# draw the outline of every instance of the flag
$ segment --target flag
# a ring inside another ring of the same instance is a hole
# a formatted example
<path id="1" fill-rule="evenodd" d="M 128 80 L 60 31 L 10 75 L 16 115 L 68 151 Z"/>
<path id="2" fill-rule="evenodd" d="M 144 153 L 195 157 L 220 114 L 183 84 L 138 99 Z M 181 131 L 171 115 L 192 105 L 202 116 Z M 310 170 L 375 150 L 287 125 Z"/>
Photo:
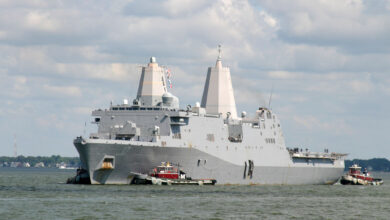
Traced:
<path id="1" fill-rule="evenodd" d="M 172 84 L 170 79 L 171 77 L 171 73 L 170 69 L 166 69 L 166 77 L 168 81 L 169 85 L 169 88 L 172 88 Z"/>
<path id="2" fill-rule="evenodd" d="M 166 73 L 167 78 L 170 78 L 171 76 L 171 72 L 169 68 L 168 70 L 167 68 Z"/>

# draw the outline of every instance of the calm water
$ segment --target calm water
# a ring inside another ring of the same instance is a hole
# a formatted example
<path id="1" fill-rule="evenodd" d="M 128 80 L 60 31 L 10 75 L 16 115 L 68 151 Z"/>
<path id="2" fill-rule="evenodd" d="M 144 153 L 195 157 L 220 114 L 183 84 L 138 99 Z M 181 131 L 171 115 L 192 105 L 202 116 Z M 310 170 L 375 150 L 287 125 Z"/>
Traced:
<path id="1" fill-rule="evenodd" d="M 390 213 L 390 173 L 376 173 L 376 176 L 381 177 L 387 182 L 381 186 L 344 186 L 340 185 L 326 186 L 112 186 L 70 185 L 64 184 L 67 178 L 75 174 L 75 170 L 0 168 L 0 219 L 303 219 L 361 219 L 365 218 L 384 219 L 389 219 Z"/>

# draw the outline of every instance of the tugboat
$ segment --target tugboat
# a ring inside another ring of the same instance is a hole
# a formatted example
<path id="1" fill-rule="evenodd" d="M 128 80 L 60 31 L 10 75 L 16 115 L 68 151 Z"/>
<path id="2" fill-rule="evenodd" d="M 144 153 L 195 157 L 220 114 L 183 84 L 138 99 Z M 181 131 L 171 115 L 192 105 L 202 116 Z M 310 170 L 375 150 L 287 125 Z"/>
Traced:
<path id="1" fill-rule="evenodd" d="M 150 176 L 158 178 L 171 179 L 186 179 L 186 176 L 184 172 L 176 167 L 172 166 L 173 165 L 169 162 L 162 162 L 161 165 L 153 169 L 152 174 L 151 172 Z"/>
<path id="2" fill-rule="evenodd" d="M 370 176 L 370 172 L 369 174 L 366 169 L 361 174 L 361 167 L 356 164 L 354 164 L 350 167 L 349 168 L 349 172 L 343 176 L 342 177 L 340 181 L 341 185 L 380 185 L 384 184 L 382 179 L 374 178 Z"/>
<path id="3" fill-rule="evenodd" d="M 163 185 L 214 185 L 217 181 L 214 179 L 193 179 L 190 177 L 186 176 L 185 172 L 179 169 L 179 165 L 174 165 L 169 162 L 162 162 L 160 166 L 155 167 L 149 175 L 145 174 L 135 173 L 133 171 L 132 176 L 134 177 L 131 184 L 138 184 L 138 185 L 142 184 Z"/>

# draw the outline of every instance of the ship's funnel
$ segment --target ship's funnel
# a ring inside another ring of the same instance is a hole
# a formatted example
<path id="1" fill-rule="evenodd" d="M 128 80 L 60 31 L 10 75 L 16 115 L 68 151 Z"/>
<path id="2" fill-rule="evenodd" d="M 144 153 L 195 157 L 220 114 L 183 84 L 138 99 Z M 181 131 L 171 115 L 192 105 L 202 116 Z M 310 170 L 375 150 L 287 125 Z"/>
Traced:
<path id="1" fill-rule="evenodd" d="M 221 50 L 219 46 L 219 55 L 215 67 L 209 67 L 203 93 L 202 99 L 201 106 L 206 109 L 207 114 L 218 114 L 222 113 L 225 118 L 230 111 L 230 117 L 237 118 L 237 114 L 235 102 L 233 89 L 231 80 L 230 69 L 222 66 L 221 57 Z"/>
<path id="2" fill-rule="evenodd" d="M 157 104 L 162 102 L 162 98 L 163 94 L 167 92 L 166 82 L 164 69 L 158 65 L 155 57 L 150 57 L 150 63 L 146 67 L 142 67 L 142 72 L 140 80 L 138 89 L 137 98 L 140 104 L 144 106 L 156 106 Z"/>

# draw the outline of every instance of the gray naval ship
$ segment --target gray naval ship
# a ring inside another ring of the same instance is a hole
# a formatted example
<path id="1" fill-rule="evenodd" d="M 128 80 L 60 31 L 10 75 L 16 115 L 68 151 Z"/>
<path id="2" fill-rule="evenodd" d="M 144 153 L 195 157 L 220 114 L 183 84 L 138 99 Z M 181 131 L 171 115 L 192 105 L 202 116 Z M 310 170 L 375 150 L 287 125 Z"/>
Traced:
<path id="1" fill-rule="evenodd" d="M 259 107 L 250 118 L 244 111 L 239 117 L 237 113 L 229 68 L 223 66 L 220 51 L 215 67 L 209 67 L 208 70 L 201 103 L 196 103 L 192 108 L 189 104 L 185 109 L 179 109 L 179 99 L 175 96 L 168 92 L 166 70 L 157 63 L 154 57 L 150 58 L 150 63 L 143 67 L 139 83 L 137 95 L 131 105 L 126 99 L 123 104 L 112 105 L 107 109 L 98 109 L 92 112 L 93 122 L 97 124 L 98 129 L 97 133 L 91 133 L 89 137 L 78 137 L 74 140 L 74 144 L 80 156 L 83 169 L 87 171 L 91 184 L 130 184 L 135 173 L 147 174 L 155 167 L 164 162 L 170 162 L 178 165 L 189 176 L 195 179 L 208 178 L 217 180 L 217 184 L 333 184 L 343 175 L 345 154 L 322 152 L 313 152 L 296 148 L 292 149 L 286 147 L 279 119 L 269 108 Z"/>

